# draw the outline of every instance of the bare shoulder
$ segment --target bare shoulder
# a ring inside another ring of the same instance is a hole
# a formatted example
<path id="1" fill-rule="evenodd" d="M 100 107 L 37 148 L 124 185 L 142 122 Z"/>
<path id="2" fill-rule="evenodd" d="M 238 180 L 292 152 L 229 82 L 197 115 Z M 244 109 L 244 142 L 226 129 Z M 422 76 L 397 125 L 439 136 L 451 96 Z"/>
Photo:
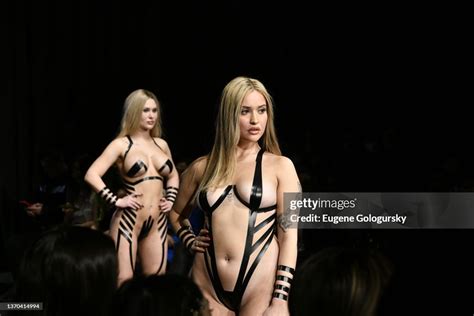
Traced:
<path id="1" fill-rule="evenodd" d="M 158 137 L 154 137 L 155 142 L 162 148 L 165 149 L 169 149 L 168 143 L 163 139 Z"/>
<path id="2" fill-rule="evenodd" d="M 118 137 L 120 138 L 116 138 L 110 142 L 104 150 L 101 155 L 101 157 L 105 157 L 108 159 L 112 159 L 114 160 L 121 156 L 126 150 L 129 144 L 129 141 L 125 138 L 127 137 Z"/>
<path id="3" fill-rule="evenodd" d="M 265 152 L 264 156 L 267 161 L 267 162 L 271 167 L 276 168 L 277 171 L 281 171 L 283 172 L 293 170 L 295 169 L 294 165 L 291 159 L 285 156 L 277 155 L 271 153 Z"/>
<path id="4" fill-rule="evenodd" d="M 194 180 L 192 181 L 198 182 L 201 180 L 205 170 L 207 162 L 207 156 L 203 156 L 198 158 L 191 163 L 189 165 L 183 172 L 182 174 L 183 178 L 189 178 Z"/>
<path id="5" fill-rule="evenodd" d="M 130 142 L 127 138 L 128 137 L 118 137 L 120 138 L 115 138 L 108 146 L 116 150 L 122 150 L 128 147 Z"/>
<path id="6" fill-rule="evenodd" d="M 207 156 L 201 156 L 195 160 L 190 164 L 190 168 L 194 171 L 193 172 L 199 175 L 203 175 L 207 164 L 208 158 Z"/>
<path id="7" fill-rule="evenodd" d="M 287 157 L 283 156 L 276 156 L 275 159 L 276 161 L 274 167 L 278 181 L 279 185 L 279 189 L 283 192 L 301 192 L 301 186 L 299 181 L 297 172 L 293 163 L 291 159 Z"/>

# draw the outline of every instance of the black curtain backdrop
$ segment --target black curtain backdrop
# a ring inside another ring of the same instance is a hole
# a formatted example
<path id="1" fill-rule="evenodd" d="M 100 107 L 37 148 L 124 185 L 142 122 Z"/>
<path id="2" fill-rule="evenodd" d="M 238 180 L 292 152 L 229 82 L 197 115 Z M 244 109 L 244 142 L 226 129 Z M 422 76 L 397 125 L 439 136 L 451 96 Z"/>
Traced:
<path id="1" fill-rule="evenodd" d="M 469 41 L 465 38 L 466 20 L 461 16 L 464 9 L 429 6 L 358 7 L 342 5 L 331 8 L 299 2 L 288 3 L 227 1 L 217 4 L 206 1 L 181 2 L 141 1 L 2 1 L 1 19 L 8 25 L 2 28 L 2 74 L 6 79 L 1 86 L 2 126 L 1 226 L 3 237 L 23 229 L 18 201 L 31 195 L 39 177 L 39 157 L 50 148 L 60 149 L 69 160 L 84 152 L 96 158 L 117 133 L 124 99 L 133 89 L 146 88 L 156 93 L 162 105 L 165 138 L 170 145 L 175 161 L 191 161 L 209 151 L 214 137 L 214 121 L 220 93 L 227 82 L 239 75 L 255 77 L 265 84 L 275 99 L 277 132 L 284 154 L 292 159 L 301 175 L 304 191 L 403 191 L 471 191 L 474 186 L 473 180 L 470 107 L 473 99 L 465 96 L 471 72 L 466 57 L 471 55 Z M 412 262 L 415 270 L 435 278 L 440 272 L 442 285 L 429 293 L 441 298 L 465 276 L 469 280 L 472 268 L 457 270 L 454 262 L 467 262 L 464 241 L 472 238 L 472 231 L 431 231 L 415 230 L 407 234 L 399 231 L 378 233 L 387 246 L 405 269 Z M 306 231 L 308 252 L 324 246 L 328 236 L 316 231 Z M 436 306 L 432 299 L 421 301 L 420 306 Z M 420 255 L 419 248 L 427 249 L 427 255 Z M 454 245 L 458 252 L 447 252 Z M 457 297 L 457 304 L 468 303 Z M 444 277 L 455 272 L 454 279 Z M 446 242 L 442 246 L 434 240 Z"/>

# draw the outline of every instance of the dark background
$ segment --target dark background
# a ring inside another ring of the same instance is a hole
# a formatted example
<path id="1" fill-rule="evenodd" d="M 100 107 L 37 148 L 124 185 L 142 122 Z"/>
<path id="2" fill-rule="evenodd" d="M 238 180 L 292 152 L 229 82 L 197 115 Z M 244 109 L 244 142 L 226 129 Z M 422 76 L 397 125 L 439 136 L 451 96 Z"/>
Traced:
<path id="1" fill-rule="evenodd" d="M 254 77 L 263 82 L 275 99 L 277 131 L 284 155 L 292 158 L 301 177 L 304 191 L 406 191 L 471 191 L 473 187 L 470 110 L 472 99 L 466 92 L 472 72 L 468 60 L 471 37 L 466 35 L 467 21 L 464 8 L 429 5 L 356 6 L 336 5 L 331 8 L 313 4 L 233 1 L 217 4 L 206 1 L 184 2 L 134 1 L 132 5 L 121 1 L 50 1 L 46 2 L 8 1 L 3 3 L 0 17 L 8 26 L 2 30 L 2 74 L 7 80 L 1 85 L 2 153 L 1 229 L 3 236 L 22 230 L 17 201 L 29 195 L 38 179 L 40 154 L 50 148 L 60 148 L 68 160 L 83 152 L 97 157 L 117 133 L 124 99 L 134 89 L 145 88 L 157 94 L 162 106 L 165 138 L 170 145 L 175 161 L 190 161 L 208 152 L 212 143 L 217 102 L 225 84 L 239 74 Z M 398 264 L 399 313 L 414 304 L 422 310 L 444 307 L 456 310 L 468 304 L 467 297 L 473 290 L 459 291 L 462 283 L 472 279 L 472 263 L 467 250 L 472 230 L 414 230 L 350 232 L 305 231 L 306 254 L 330 244 L 377 241 Z"/>

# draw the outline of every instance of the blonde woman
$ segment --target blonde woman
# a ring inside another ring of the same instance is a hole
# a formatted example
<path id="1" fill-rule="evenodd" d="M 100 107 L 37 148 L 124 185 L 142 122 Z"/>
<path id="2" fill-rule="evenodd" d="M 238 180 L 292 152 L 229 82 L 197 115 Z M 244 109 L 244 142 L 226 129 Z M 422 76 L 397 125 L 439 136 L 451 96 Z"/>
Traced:
<path id="1" fill-rule="evenodd" d="M 262 83 L 255 79 L 244 77 L 238 77 L 229 82 L 223 91 L 217 121 L 215 141 L 211 153 L 198 159 L 183 173 L 181 189 L 170 216 L 173 227 L 183 242 L 195 256 L 192 271 L 193 278 L 209 301 L 211 310 L 217 315 L 288 315 L 287 302 L 297 256 L 297 229 L 287 229 L 280 220 L 283 214 L 283 192 L 298 192 L 300 188 L 297 174 L 291 160 L 281 155 L 274 128 L 272 99 Z M 195 201 L 205 213 L 205 227 L 198 236 L 194 235 L 187 219 Z"/>
<path id="2" fill-rule="evenodd" d="M 92 164 L 86 174 L 85 179 L 100 196 L 117 208 L 111 220 L 110 233 L 115 242 L 119 261 L 119 285 L 125 280 L 133 277 L 138 254 L 143 273 L 148 275 L 164 273 L 166 268 L 167 242 L 167 217 L 165 213 L 170 211 L 178 192 L 179 176 L 173 163 L 171 153 L 167 143 L 161 137 L 160 105 L 155 95 L 149 91 L 141 89 L 131 93 L 125 101 L 120 133 L 107 147 L 97 160 Z M 103 182 L 102 177 L 113 164 L 117 166 L 123 181 L 124 189 L 127 193 L 126 197 L 118 198 Z"/>

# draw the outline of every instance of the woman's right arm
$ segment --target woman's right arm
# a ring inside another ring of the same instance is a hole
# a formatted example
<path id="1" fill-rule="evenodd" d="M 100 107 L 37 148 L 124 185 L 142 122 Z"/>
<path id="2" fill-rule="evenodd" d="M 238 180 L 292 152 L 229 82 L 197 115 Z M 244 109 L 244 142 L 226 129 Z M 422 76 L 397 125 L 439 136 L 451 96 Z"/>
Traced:
<path id="1" fill-rule="evenodd" d="M 174 230 L 188 250 L 190 252 L 204 252 L 209 243 L 208 231 L 204 229 L 201 230 L 198 236 L 195 236 L 190 222 L 188 219 L 191 214 L 194 204 L 194 196 L 198 188 L 205 169 L 206 159 L 204 158 L 200 158 L 196 160 L 182 173 L 180 181 L 180 189 L 173 207 L 170 213 L 169 218 Z"/>
<path id="2" fill-rule="evenodd" d="M 101 178 L 107 171 L 117 160 L 126 147 L 125 142 L 121 139 L 116 139 L 111 142 L 99 157 L 95 160 L 86 173 L 84 179 L 93 189 L 97 193 L 110 204 L 122 208 L 131 207 L 129 208 L 137 209 L 141 208 L 141 205 L 136 198 L 141 194 L 130 195 L 123 198 L 118 198 L 106 185 Z"/>

